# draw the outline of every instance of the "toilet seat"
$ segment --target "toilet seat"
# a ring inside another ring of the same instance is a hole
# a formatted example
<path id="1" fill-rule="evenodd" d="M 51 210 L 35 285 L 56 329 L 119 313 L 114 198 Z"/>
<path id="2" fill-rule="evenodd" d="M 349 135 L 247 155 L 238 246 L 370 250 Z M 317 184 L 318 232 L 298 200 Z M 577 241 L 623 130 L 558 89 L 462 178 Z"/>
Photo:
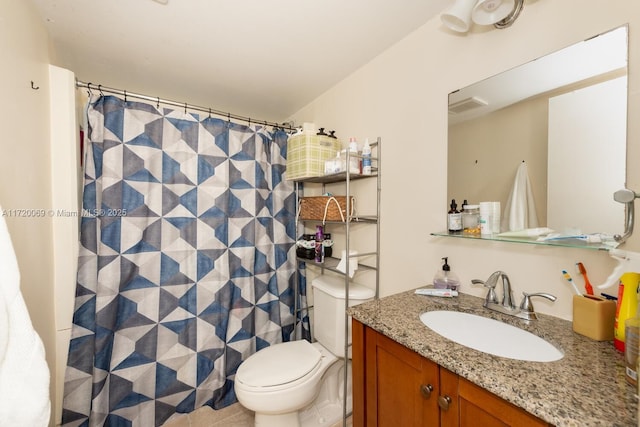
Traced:
<path id="1" fill-rule="evenodd" d="M 295 386 L 298 383 L 306 381 L 309 376 L 314 374 L 322 365 L 322 353 L 306 340 L 301 340 L 275 344 L 252 355 L 241 364 L 236 373 L 235 381 L 241 384 L 241 387 L 250 390 L 274 391 Z"/>

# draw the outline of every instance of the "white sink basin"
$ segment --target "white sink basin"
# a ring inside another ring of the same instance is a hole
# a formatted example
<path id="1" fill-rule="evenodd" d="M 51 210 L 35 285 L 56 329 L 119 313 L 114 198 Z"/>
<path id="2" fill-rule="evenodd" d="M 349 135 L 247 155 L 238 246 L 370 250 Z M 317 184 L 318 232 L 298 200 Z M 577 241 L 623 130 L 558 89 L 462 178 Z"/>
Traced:
<path id="1" fill-rule="evenodd" d="M 428 327 L 440 335 L 457 343 L 483 352 L 502 357 L 525 361 L 548 362 L 559 360 L 564 356 L 562 352 L 545 340 L 529 332 L 496 320 L 472 314 L 453 311 L 429 311 L 420 315 L 421 321 Z"/>

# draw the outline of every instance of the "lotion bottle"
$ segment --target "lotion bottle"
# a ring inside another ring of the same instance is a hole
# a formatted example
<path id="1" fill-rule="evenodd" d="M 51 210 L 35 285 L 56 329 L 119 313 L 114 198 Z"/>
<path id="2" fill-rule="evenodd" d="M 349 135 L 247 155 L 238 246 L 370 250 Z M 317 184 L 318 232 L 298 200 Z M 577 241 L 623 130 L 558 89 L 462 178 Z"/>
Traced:
<path id="1" fill-rule="evenodd" d="M 371 149 L 368 138 L 366 137 L 364 145 L 362 149 L 362 175 L 372 175 L 371 160 Z"/>
<path id="2" fill-rule="evenodd" d="M 360 161 L 358 157 L 357 158 L 358 152 L 358 145 L 357 141 L 355 137 L 351 137 L 349 143 L 349 172 L 352 174 L 360 174 Z"/>

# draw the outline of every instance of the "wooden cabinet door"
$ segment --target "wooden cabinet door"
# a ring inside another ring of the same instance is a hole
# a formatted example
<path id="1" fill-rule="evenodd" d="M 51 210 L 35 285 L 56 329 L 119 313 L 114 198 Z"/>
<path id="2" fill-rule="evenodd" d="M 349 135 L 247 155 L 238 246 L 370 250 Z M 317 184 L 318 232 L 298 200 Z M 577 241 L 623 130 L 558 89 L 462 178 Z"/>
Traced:
<path id="1" fill-rule="evenodd" d="M 377 334 L 375 349 L 377 364 L 375 374 L 375 384 L 377 393 L 376 410 L 377 426 L 381 427 L 416 426 L 438 426 L 439 413 L 437 403 L 437 391 L 439 387 L 438 366 L 412 351 L 381 334 Z"/>
<path id="2" fill-rule="evenodd" d="M 353 325 L 353 394 L 353 426 L 381 427 L 420 426 L 439 426 L 439 410 L 437 404 L 437 393 L 439 386 L 438 365 L 354 320 Z"/>
<path id="3" fill-rule="evenodd" d="M 457 427 L 459 424 L 459 396 L 458 392 L 459 382 L 459 376 L 456 374 L 442 367 L 439 367 L 440 388 L 439 393 L 437 398 L 440 411 L 440 427 Z M 481 426 L 485 427 L 484 424 L 474 424 L 477 426 Z"/>
<path id="4" fill-rule="evenodd" d="M 464 427 L 480 426 L 487 427 L 538 427 L 549 426 L 549 424 L 482 388 L 460 377 L 459 382 L 459 401 L 460 415 L 459 426 Z"/>

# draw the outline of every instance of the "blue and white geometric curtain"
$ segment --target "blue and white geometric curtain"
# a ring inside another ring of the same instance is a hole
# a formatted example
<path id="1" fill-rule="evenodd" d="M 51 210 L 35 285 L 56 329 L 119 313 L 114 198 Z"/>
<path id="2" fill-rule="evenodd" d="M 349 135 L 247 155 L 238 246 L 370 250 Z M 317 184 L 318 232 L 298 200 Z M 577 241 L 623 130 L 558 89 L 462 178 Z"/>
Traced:
<path id="1" fill-rule="evenodd" d="M 218 409 L 236 401 L 232 379 L 241 361 L 266 346 L 294 338 L 294 287 L 296 283 L 295 238 L 295 195 L 293 185 L 284 179 L 287 135 L 282 131 L 269 132 L 260 126 L 250 127 L 176 110 L 161 109 L 145 103 L 125 101 L 111 95 L 92 98 L 89 108 L 89 141 L 86 152 L 81 239 L 75 307 L 64 394 L 63 419 L 64 426 L 160 426 L 175 412 L 188 412 L 205 405 Z M 306 307 L 306 293 L 301 280 L 299 306 Z M 299 333 L 308 338 L 308 325 L 306 317 Z"/>

